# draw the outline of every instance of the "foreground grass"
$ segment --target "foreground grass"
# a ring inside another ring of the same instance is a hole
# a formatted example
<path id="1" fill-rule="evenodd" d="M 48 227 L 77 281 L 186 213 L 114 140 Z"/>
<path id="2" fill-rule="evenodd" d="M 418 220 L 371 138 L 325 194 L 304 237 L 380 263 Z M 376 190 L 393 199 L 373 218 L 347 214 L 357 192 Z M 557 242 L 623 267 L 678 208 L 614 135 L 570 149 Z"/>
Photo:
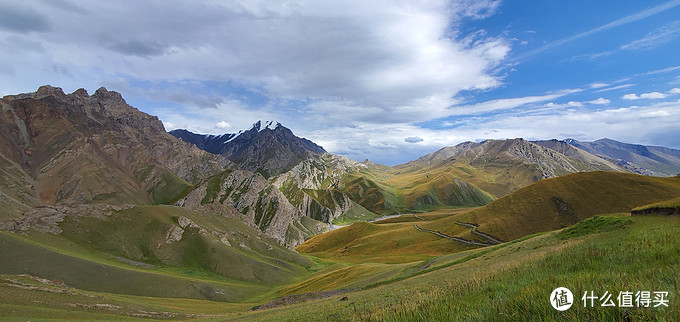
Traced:
<path id="1" fill-rule="evenodd" d="M 625 217 L 615 216 L 590 219 L 562 231 L 539 235 L 480 254 L 463 261 L 459 259 L 452 265 L 393 283 L 348 294 L 348 300 L 340 302 L 338 297 L 249 314 L 241 317 L 248 319 L 301 320 L 518 320 L 680 320 L 680 297 L 678 291 L 680 264 L 680 241 L 676 238 L 680 232 L 680 219 L 673 217 Z M 630 308 L 606 307 L 584 308 L 580 298 L 587 291 L 594 291 L 599 297 L 607 290 L 616 297 L 620 291 L 668 291 L 669 307 L 645 308 Z M 574 294 L 575 302 L 571 309 L 561 312 L 554 310 L 548 300 L 551 290 L 561 286 L 569 288 Z"/>

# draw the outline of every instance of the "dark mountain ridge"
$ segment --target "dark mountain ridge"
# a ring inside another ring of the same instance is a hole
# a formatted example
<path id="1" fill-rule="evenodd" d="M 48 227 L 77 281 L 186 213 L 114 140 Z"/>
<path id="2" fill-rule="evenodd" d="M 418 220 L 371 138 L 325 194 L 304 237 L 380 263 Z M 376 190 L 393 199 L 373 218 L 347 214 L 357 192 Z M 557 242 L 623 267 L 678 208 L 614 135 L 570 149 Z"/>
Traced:
<path id="1" fill-rule="evenodd" d="M 265 122 L 257 121 L 250 129 L 233 134 L 211 135 L 196 134 L 182 129 L 170 131 L 171 134 L 208 152 L 223 155 L 246 170 L 260 173 L 266 177 L 277 175 L 289 170 L 303 159 L 312 154 L 320 154 L 326 152 L 322 147 L 309 140 L 295 136 L 291 130 L 276 122 L 269 121 Z"/>

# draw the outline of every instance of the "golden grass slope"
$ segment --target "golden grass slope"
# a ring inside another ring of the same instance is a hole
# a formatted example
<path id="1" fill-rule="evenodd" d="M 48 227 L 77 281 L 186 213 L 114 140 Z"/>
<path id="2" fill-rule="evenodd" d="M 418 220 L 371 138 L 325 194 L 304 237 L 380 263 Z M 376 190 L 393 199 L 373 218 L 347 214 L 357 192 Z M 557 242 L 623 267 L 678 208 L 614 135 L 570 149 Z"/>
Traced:
<path id="1" fill-rule="evenodd" d="M 445 233 L 455 234 L 458 230 L 454 221 L 477 223 L 480 231 L 496 236 L 506 241 L 515 239 L 533 233 L 562 228 L 572 225 L 586 218 L 605 213 L 628 213 L 635 207 L 680 196 L 680 178 L 653 177 L 615 172 L 587 172 L 570 174 L 564 176 L 540 181 L 497 200 L 490 204 L 467 213 L 443 219 L 434 223 L 423 225 L 425 228 L 438 229 Z"/>
<path id="2" fill-rule="evenodd" d="M 551 179 L 545 179 L 497 200 L 483 207 L 454 211 L 448 211 L 449 215 L 428 216 L 419 214 L 420 219 L 411 215 L 375 223 L 360 223 L 311 238 L 296 249 L 300 252 L 313 254 L 326 259 L 350 262 L 383 262 L 387 263 L 406 262 L 433 256 L 465 250 L 472 247 L 452 240 L 439 237 L 433 234 L 415 230 L 414 223 L 423 228 L 471 240 L 483 240 L 480 236 L 472 234 L 471 229 L 457 224 L 461 222 L 479 225 L 478 231 L 509 241 L 534 233 L 563 228 L 595 215 L 609 213 L 628 213 L 635 207 L 672 198 L 680 195 L 680 178 L 664 178 L 612 172 L 587 172 L 572 174 Z"/>
<path id="3" fill-rule="evenodd" d="M 638 207 L 632 210 L 631 213 L 634 215 L 647 215 L 652 214 L 675 215 L 680 215 L 680 197 L 672 199 L 663 201 L 651 204 Z"/>
<path id="4" fill-rule="evenodd" d="M 677 218 L 658 216 L 643 217 L 639 216 L 607 217 L 593 218 L 604 223 L 604 227 L 594 227 L 589 219 L 568 229 L 584 232 L 576 235 L 567 234 L 568 230 L 532 235 L 514 242 L 437 258 L 433 263 L 434 269 L 427 269 L 406 279 L 399 279 L 333 297 L 266 310 L 245 313 L 239 316 L 239 320 L 344 320 L 429 321 L 487 321 L 502 320 L 561 321 L 678 320 L 680 316 L 680 302 L 673 300 L 678 291 L 679 243 L 673 238 L 680 230 Z M 605 307 L 585 308 L 578 298 L 588 290 L 602 295 L 606 289 L 616 297 L 619 291 L 632 290 L 638 291 L 657 290 L 669 291 L 671 298 L 668 308 L 635 308 Z M 569 310 L 562 312 L 553 309 L 548 299 L 550 291 L 559 286 L 568 287 L 574 294 L 575 303 Z"/>

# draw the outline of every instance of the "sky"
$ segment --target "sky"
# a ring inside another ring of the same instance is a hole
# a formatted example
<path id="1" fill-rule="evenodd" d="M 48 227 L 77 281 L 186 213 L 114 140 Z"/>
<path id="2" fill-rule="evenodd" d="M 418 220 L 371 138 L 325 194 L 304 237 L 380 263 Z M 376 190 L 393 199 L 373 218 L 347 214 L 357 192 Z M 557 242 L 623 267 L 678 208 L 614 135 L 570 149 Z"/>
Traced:
<path id="1" fill-rule="evenodd" d="M 680 148 L 680 1 L 575 1 L 428 0 L 416 1 L 314 0 L 148 1 L 0 0 L 0 96 L 34 91 L 44 83 L 60 87 L 69 93 L 83 87 L 91 93 L 101 86 L 120 92 L 130 105 L 160 118 L 167 130 L 182 128 L 198 133 L 221 134 L 247 129 L 258 120 L 275 120 L 330 152 L 393 166 L 460 142 L 510 138 L 595 140 L 606 137 L 624 142 Z"/>

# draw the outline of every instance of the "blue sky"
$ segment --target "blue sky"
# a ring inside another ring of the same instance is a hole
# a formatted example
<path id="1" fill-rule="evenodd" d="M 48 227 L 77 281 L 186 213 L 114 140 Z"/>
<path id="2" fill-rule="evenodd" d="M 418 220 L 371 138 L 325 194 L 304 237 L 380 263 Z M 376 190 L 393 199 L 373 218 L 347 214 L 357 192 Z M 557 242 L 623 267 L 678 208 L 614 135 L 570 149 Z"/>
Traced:
<path id="1" fill-rule="evenodd" d="M 594 140 L 607 137 L 625 142 L 680 147 L 680 1 L 380 1 L 259 1 L 255 0 L 213 1 L 0 1 L 0 95 L 35 91 L 39 85 L 50 84 L 71 92 L 83 86 L 91 93 L 101 86 L 121 92 L 130 104 L 163 120 L 167 129 L 185 128 L 195 132 L 216 134 L 238 132 L 260 119 L 276 120 L 334 153 L 390 165 L 405 162 L 448 145 L 491 138 L 562 139 Z"/>

